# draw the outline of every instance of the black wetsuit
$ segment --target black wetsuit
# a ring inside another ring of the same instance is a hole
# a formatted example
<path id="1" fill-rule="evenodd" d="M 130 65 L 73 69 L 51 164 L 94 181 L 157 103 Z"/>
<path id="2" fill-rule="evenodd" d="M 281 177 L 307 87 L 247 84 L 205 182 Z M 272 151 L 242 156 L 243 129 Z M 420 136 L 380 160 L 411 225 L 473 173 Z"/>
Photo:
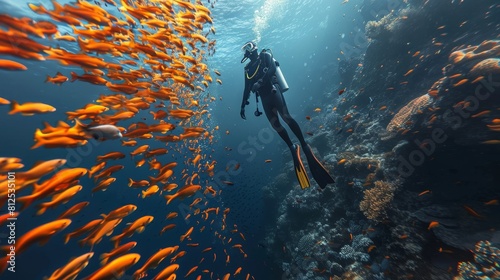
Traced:
<path id="1" fill-rule="evenodd" d="M 299 140 L 303 149 L 308 149 L 300 128 L 297 122 L 291 117 L 286 104 L 280 87 L 276 82 L 275 71 L 276 73 L 276 65 L 271 54 L 264 51 L 257 55 L 250 55 L 251 61 L 245 67 L 245 86 L 241 108 L 242 110 L 241 117 L 245 119 L 244 108 L 248 101 L 251 91 L 254 90 L 261 98 L 265 114 L 272 126 L 293 152 L 294 151 L 293 144 L 286 130 L 281 124 L 278 117 L 278 113 Z M 253 86 L 261 80 L 260 87 Z"/>

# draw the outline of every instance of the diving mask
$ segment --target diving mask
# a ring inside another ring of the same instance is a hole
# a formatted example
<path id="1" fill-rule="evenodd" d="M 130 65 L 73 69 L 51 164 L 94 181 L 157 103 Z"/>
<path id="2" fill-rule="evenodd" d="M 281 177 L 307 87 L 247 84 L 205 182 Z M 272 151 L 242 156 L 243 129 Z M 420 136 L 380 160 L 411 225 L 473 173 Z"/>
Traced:
<path id="1" fill-rule="evenodd" d="M 241 63 L 245 62 L 250 56 L 251 53 L 257 50 L 257 46 L 255 42 L 249 41 L 243 45 L 241 49 L 244 55 L 244 56 L 241 61 Z"/>
<path id="2" fill-rule="evenodd" d="M 241 49 L 244 54 L 248 51 L 250 53 L 257 49 L 257 45 L 254 42 L 250 41 L 246 43 L 245 44 Z"/>

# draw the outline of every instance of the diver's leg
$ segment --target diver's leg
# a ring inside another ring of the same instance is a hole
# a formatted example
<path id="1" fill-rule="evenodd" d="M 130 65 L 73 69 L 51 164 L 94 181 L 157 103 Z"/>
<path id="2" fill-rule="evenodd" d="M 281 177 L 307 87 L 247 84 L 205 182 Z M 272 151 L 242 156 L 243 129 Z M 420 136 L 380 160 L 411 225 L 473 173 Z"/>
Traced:
<path id="1" fill-rule="evenodd" d="M 285 142 L 291 150 L 292 152 L 294 151 L 293 144 L 285 128 L 281 124 L 279 120 L 278 113 L 278 107 L 276 107 L 274 98 L 272 98 L 271 94 L 266 94 L 263 96 L 261 98 L 265 114 L 268 120 L 273 128 Z"/>
<path id="2" fill-rule="evenodd" d="M 327 185 L 335 182 L 327 170 L 315 156 L 309 146 L 305 141 L 301 130 L 297 122 L 293 119 L 289 113 L 283 96 L 278 87 L 277 86 L 277 91 L 273 97 L 279 113 L 283 119 L 288 125 L 299 140 L 306 156 L 309 166 L 309 168 L 315 180 L 322 189 Z"/>
<path id="3" fill-rule="evenodd" d="M 277 91 L 273 96 L 276 107 L 283 120 L 285 121 L 292 131 L 296 136 L 300 142 L 303 149 L 307 149 L 307 145 L 306 143 L 299 125 L 298 124 L 290 114 L 289 112 L 285 101 L 283 95 L 280 90 L 279 87 L 276 87 L 276 91 Z"/>
<path id="4" fill-rule="evenodd" d="M 300 185 L 303 189 L 310 187 L 310 182 L 306 171 L 301 159 L 300 154 L 300 149 L 298 145 L 293 145 L 293 144 L 285 128 L 281 124 L 279 120 L 278 113 L 278 107 L 276 107 L 275 98 L 269 93 L 262 97 L 262 102 L 264 109 L 265 114 L 272 126 L 286 143 L 291 151 L 294 164 L 294 170 L 297 178 Z"/>

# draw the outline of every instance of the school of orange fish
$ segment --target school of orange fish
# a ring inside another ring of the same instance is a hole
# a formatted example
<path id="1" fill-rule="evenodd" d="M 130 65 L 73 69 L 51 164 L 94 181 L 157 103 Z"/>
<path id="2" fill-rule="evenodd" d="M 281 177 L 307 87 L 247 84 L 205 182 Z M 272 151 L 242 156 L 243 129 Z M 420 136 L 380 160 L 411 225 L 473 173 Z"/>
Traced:
<path id="1" fill-rule="evenodd" d="M 148 168 L 157 174 L 146 179 L 129 178 L 129 186 L 115 185 L 114 173 L 124 169 L 124 165 L 111 165 L 109 161 L 126 160 L 126 154 L 116 151 L 97 156 L 95 166 L 67 168 L 65 159 L 55 159 L 41 162 L 26 170 L 21 158 L 7 157 L 0 158 L 0 182 L 1 204 L 5 205 L 9 191 L 6 172 L 16 171 L 15 191 L 17 195 L 18 212 L 13 215 L 22 217 L 24 209 L 37 206 L 37 215 L 43 215 L 48 209 L 57 208 L 66 203 L 73 206 L 60 214 L 56 220 L 40 222 L 27 232 L 20 233 L 15 245 L 17 257 L 37 243 L 42 244 L 56 235 L 64 235 L 64 243 L 77 242 L 86 252 L 55 268 L 49 279 L 73 279 L 88 275 L 85 279 L 113 279 L 128 273 L 137 279 L 155 275 L 153 279 L 176 279 L 176 272 L 182 264 L 182 259 L 195 249 L 200 254 L 210 254 L 210 260 L 202 259 L 183 276 L 199 279 L 228 279 L 242 273 L 241 266 L 234 271 L 209 271 L 218 258 L 213 249 L 190 239 L 193 231 L 210 230 L 219 240 L 225 254 L 219 261 L 230 263 L 231 252 L 235 249 L 239 258 L 247 257 L 242 245 L 246 238 L 235 226 L 227 226 L 225 220 L 231 210 L 209 207 L 210 198 L 220 195 L 221 190 L 209 185 L 209 178 L 213 176 L 216 163 L 202 147 L 202 143 L 213 143 L 213 130 L 206 121 L 211 118 L 207 108 L 215 98 L 206 93 L 213 80 L 205 63 L 207 56 L 214 54 L 216 40 L 207 39 L 215 34 L 209 6 L 214 7 L 214 1 L 205 5 L 199 0 L 122 0 L 118 3 L 112 0 L 90 1 L 77 0 L 74 4 L 62 5 L 53 0 L 53 8 L 29 3 L 29 8 L 35 13 L 47 17 L 47 21 L 36 21 L 28 17 L 18 18 L 0 13 L 0 56 L 0 71 L 29 70 L 15 58 L 39 61 L 56 60 L 63 66 L 81 67 L 82 73 L 71 72 L 69 78 L 60 72 L 47 74 L 45 82 L 60 85 L 69 81 L 87 82 L 108 90 L 95 101 L 67 114 L 67 120 L 61 120 L 55 125 L 45 122 L 44 127 L 35 131 L 33 148 L 71 148 L 89 144 L 93 137 L 87 133 L 87 128 L 100 125 L 114 125 L 121 131 L 123 138 L 119 140 L 125 149 L 130 149 L 137 168 Z M 101 215 L 72 231 L 67 229 L 84 208 L 97 207 L 90 201 L 76 202 L 74 198 L 79 192 L 91 192 L 96 195 L 108 189 L 133 188 L 145 200 L 154 195 L 164 195 L 166 205 L 183 200 L 193 211 L 185 217 L 174 211 L 165 214 L 160 211 L 132 220 L 127 217 L 142 205 L 114 205 L 114 210 Z M 151 234 L 166 234 L 177 225 L 165 222 L 176 219 L 196 219 L 196 226 L 188 229 L 180 238 L 168 238 L 174 243 L 167 247 L 163 247 L 151 256 L 144 256 L 133 252 L 138 242 L 121 243 L 134 235 L 148 231 L 148 226 L 154 219 L 165 223 L 162 230 Z M 36 115 L 53 112 L 57 109 L 48 104 L 33 102 L 21 104 L 0 97 L 0 104 L 12 106 L 9 114 Z M 139 112 L 147 109 L 156 123 L 150 124 L 136 120 Z M 166 155 L 172 148 L 186 159 L 167 162 Z M 100 242 L 113 242 L 115 249 L 110 252 L 102 252 L 98 247 Z M 78 47 L 79 51 L 74 53 L 56 45 L 61 41 Z M 166 148 L 150 149 L 146 141 L 160 141 L 166 143 Z M 86 175 L 95 180 L 95 186 L 80 185 L 79 180 Z M 93 272 L 83 270 L 90 262 L 101 263 L 101 268 Z M 8 247 L 2 247 L 1 269 L 5 271 Z M 58 28 L 63 25 L 71 26 L 72 34 L 61 34 Z M 0 225 L 4 225 L 11 214 L 0 215 Z M 42 44 L 40 40 L 50 38 L 51 45 Z M 125 121 L 133 123 L 126 128 L 119 125 Z M 174 182 L 184 182 L 181 187 Z M 246 279 L 254 278 L 248 273 Z M 222 223 L 213 223 L 218 218 Z"/>

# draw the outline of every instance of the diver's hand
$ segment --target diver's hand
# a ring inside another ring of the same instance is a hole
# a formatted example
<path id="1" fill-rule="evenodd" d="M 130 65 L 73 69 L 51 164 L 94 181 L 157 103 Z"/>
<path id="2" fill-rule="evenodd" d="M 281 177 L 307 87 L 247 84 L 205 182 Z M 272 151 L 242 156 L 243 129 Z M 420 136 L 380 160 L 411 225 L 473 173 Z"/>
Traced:
<path id="1" fill-rule="evenodd" d="M 240 111 L 240 114 L 241 118 L 246 120 L 245 112 L 245 108 L 243 106 Z"/>
<path id="2" fill-rule="evenodd" d="M 263 81 L 261 80 L 263 79 L 259 79 L 256 83 L 254 83 L 252 87 L 252 91 L 255 92 L 261 87 Z"/>

